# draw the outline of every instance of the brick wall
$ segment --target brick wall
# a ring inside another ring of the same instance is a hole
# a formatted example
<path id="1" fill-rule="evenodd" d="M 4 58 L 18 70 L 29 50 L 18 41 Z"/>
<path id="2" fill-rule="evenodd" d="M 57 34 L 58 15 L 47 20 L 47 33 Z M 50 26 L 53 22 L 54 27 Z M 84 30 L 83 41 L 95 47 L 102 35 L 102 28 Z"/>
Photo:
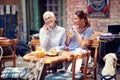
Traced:
<path id="1" fill-rule="evenodd" d="M 108 18 L 89 18 L 91 23 L 91 25 L 94 29 L 95 30 L 103 31 L 106 32 L 107 30 L 107 26 L 110 24 L 116 24 L 114 25 L 119 24 L 120 26 L 120 0 L 109 0 L 110 2 L 110 17 Z M 75 11 L 80 10 L 85 10 L 83 11 L 87 12 L 87 0 L 66 0 L 66 16 L 67 22 L 66 20 L 67 24 L 66 22 L 67 27 L 71 26 L 73 23 L 73 16 L 75 12 Z"/>
<path id="2" fill-rule="evenodd" d="M 16 4 L 20 4 L 20 1 L 22 0 L 0 0 L 0 4 L 5 5 L 9 5 L 7 4 L 11 5 Z"/>

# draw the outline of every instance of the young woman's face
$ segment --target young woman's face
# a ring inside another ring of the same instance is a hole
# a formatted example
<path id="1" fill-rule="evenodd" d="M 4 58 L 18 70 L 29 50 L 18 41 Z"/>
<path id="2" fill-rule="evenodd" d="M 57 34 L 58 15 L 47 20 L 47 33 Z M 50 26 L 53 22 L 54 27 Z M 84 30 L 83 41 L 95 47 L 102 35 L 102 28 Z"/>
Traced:
<path id="1" fill-rule="evenodd" d="M 46 15 L 44 18 L 44 20 L 45 24 L 51 27 L 52 29 L 54 27 L 55 23 L 55 17 L 50 15 Z"/>
<path id="2" fill-rule="evenodd" d="M 84 19 L 80 19 L 77 15 L 74 15 L 74 25 L 78 25 L 76 26 L 81 25 L 84 23 Z"/>

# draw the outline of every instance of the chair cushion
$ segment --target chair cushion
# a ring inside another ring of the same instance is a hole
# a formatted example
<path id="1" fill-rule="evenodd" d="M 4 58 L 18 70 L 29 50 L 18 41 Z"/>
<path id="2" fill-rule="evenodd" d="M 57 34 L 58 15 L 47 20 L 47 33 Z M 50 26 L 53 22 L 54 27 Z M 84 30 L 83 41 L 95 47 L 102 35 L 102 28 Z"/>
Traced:
<path id="1" fill-rule="evenodd" d="M 2 78 L 21 78 L 25 76 L 27 72 L 27 68 L 13 67 L 8 67 L 6 68 L 2 71 L 1 79 Z"/>
<path id="2" fill-rule="evenodd" d="M 50 74 L 45 77 L 45 80 L 72 80 L 72 72 L 62 71 L 60 71 L 53 74 Z M 79 79 L 83 78 L 83 74 L 82 73 L 79 73 L 75 74 L 75 80 L 79 80 Z"/>

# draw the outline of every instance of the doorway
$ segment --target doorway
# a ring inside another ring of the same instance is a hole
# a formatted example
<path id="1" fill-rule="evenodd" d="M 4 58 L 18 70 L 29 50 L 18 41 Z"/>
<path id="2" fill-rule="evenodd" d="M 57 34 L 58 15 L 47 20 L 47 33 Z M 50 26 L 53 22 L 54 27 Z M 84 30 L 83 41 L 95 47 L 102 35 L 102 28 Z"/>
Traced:
<path id="1" fill-rule="evenodd" d="M 33 1 L 35 0 L 26 0 L 26 8 L 27 12 L 26 10 L 27 14 L 27 28 L 28 32 L 27 33 L 28 35 L 32 35 L 38 33 L 40 28 L 44 25 L 43 15 L 45 11 L 50 11 L 54 12 L 54 13 L 56 17 L 56 22 L 59 26 L 63 26 L 63 21 L 64 23 L 63 19 L 64 21 L 63 15 L 64 11 L 63 6 L 65 4 L 65 0 L 37 0 L 38 2 L 38 4 Z M 35 20 L 36 18 L 39 19 L 37 23 L 39 23 L 39 24 L 36 30 L 35 27 Z M 30 40 L 29 36 L 28 38 L 28 42 Z M 37 9 L 35 8 L 39 9 L 35 11 L 34 9 Z M 37 17 L 36 14 L 33 13 L 37 13 Z"/>

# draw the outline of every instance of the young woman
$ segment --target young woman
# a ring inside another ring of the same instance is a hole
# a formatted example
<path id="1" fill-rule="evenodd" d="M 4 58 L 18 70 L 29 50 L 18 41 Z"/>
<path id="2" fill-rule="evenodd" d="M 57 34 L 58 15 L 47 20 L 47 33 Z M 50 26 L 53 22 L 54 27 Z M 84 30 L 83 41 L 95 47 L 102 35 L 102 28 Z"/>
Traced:
<path id="1" fill-rule="evenodd" d="M 92 32 L 92 28 L 90 27 L 90 23 L 88 21 L 87 15 L 84 11 L 80 10 L 78 11 L 76 11 L 74 15 L 74 25 L 71 27 L 70 28 L 68 32 L 67 33 L 66 45 L 67 45 L 69 51 L 73 52 L 75 54 L 83 53 L 85 51 L 89 49 L 87 47 L 90 45 Z M 76 68 L 76 72 L 78 72 L 81 70 L 78 68 Z M 76 61 L 78 62 L 82 62 L 82 60 L 80 59 L 78 60 Z M 77 64 L 76 67 L 81 66 L 81 64 Z M 71 66 L 69 66 L 68 69 L 69 71 L 71 68 Z"/>

